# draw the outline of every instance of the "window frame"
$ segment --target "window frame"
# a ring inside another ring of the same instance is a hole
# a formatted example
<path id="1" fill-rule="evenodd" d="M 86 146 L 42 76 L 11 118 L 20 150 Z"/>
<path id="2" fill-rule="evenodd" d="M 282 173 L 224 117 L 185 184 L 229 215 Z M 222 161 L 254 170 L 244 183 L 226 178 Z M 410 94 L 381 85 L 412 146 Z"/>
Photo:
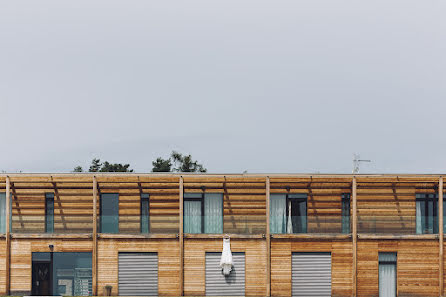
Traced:
<path id="1" fill-rule="evenodd" d="M 379 272 L 379 268 L 380 264 L 386 265 L 395 265 L 395 296 L 397 296 L 398 286 L 398 253 L 396 252 L 378 252 L 378 286 L 380 282 Z M 379 259 L 379 254 L 395 254 L 395 260 L 388 261 L 380 260 Z"/>
<path id="2" fill-rule="evenodd" d="M 200 203 L 200 207 L 201 225 L 201 229 L 199 234 L 204 234 L 204 198 L 205 193 L 184 193 L 183 196 L 183 211 L 184 209 L 184 202 L 189 201 L 199 201 Z M 185 197 L 187 196 L 193 196 L 191 197 Z M 183 218 L 184 216 L 184 210 L 183 212 Z M 195 196 L 197 197 L 192 197 Z"/>
<path id="3" fill-rule="evenodd" d="M 293 233 L 290 234 L 304 234 L 308 233 L 308 195 L 306 194 L 291 194 L 287 193 L 286 195 L 286 199 L 285 212 L 286 222 L 288 221 L 289 207 L 290 200 L 292 205 L 294 204 L 293 202 L 298 203 L 305 202 L 305 229 L 300 232 L 294 232 L 294 227 L 293 229 Z M 289 197 L 291 196 L 297 196 L 295 197 Z M 287 234 L 285 229 L 285 234 Z M 291 213 L 291 218 L 292 216 L 292 214 Z M 291 212 L 292 212 L 292 208 L 291 210 Z M 297 197 L 300 196 L 302 197 Z M 290 207 L 293 208 L 292 206 Z"/>
<path id="4" fill-rule="evenodd" d="M 54 214 L 55 194 L 53 193 L 45 193 L 45 233 L 54 233 Z M 49 215 L 48 211 L 49 209 L 48 205 L 49 206 L 48 202 L 51 202 L 52 204 L 52 210 L 51 217 L 52 215 L 52 220 L 49 220 Z M 51 223 L 51 228 L 49 228 L 49 227 Z"/>
<path id="5" fill-rule="evenodd" d="M 201 220 L 201 232 L 196 234 L 211 234 L 209 233 L 205 233 L 205 202 L 206 194 L 222 194 L 220 193 L 215 193 L 211 192 L 207 193 L 203 192 L 201 193 L 183 193 L 183 218 L 184 216 L 184 202 L 189 201 L 198 201 L 200 202 Z M 222 208 L 222 233 L 220 234 L 224 234 L 224 196 L 223 194 L 221 206 Z M 190 197 L 185 197 L 187 196 L 192 196 Z M 184 225 L 183 228 L 184 230 Z"/>
<path id="6" fill-rule="evenodd" d="M 352 233 L 351 232 L 351 193 L 342 193 L 341 196 L 341 233 L 346 234 Z M 343 220 L 345 216 L 346 219 L 348 216 L 348 232 L 345 232 L 344 229 L 344 224 Z M 348 215 L 344 214 L 344 209 L 348 209 Z M 344 203 L 345 203 L 348 202 L 348 208 L 344 208 Z"/>
<path id="7" fill-rule="evenodd" d="M 421 214 L 422 221 L 424 216 L 424 225 L 427 226 L 427 224 L 429 216 L 429 202 L 432 201 L 432 207 L 433 213 L 432 220 L 433 220 L 432 224 L 433 228 L 431 233 L 429 233 L 423 232 L 428 229 L 422 230 L 422 234 L 438 234 L 439 230 L 439 215 L 438 198 L 438 194 L 434 193 L 435 194 L 429 193 L 416 193 L 415 198 L 415 209 L 417 206 L 417 202 L 424 202 L 424 214 Z M 414 228 L 417 228 L 416 224 Z"/>
<path id="8" fill-rule="evenodd" d="M 150 233 L 150 194 L 146 193 L 142 193 L 140 196 L 140 232 L 146 234 Z M 143 209 L 144 209 L 143 205 L 143 201 L 146 202 L 147 202 L 147 232 L 143 232 Z"/>
<path id="9" fill-rule="evenodd" d="M 119 224 L 119 218 L 120 220 L 119 213 L 119 197 L 120 197 L 119 193 L 113 192 L 115 193 L 101 193 L 99 196 L 99 219 L 100 217 L 99 224 L 99 229 L 98 227 L 99 232 L 97 233 L 103 233 L 103 209 L 102 205 L 103 195 L 117 195 L 117 207 L 118 205 L 117 212 L 117 232 L 115 233 L 104 233 L 107 234 L 118 234 L 120 233 Z"/>

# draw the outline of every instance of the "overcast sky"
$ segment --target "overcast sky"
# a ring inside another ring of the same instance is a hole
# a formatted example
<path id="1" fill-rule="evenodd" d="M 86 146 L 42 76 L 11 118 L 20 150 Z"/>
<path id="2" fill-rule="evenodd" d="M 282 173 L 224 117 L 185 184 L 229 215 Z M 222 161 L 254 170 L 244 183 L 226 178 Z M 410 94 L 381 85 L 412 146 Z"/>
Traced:
<path id="1" fill-rule="evenodd" d="M 1 1 L 0 8 L 0 107 L 1 130 L 0 169 L 9 172 L 69 172 L 77 165 L 88 166 L 92 158 L 128 163 L 138 172 L 149 172 L 156 156 L 167 157 L 172 149 L 191 154 L 213 173 L 261 172 L 350 173 L 352 169 L 352 156 L 354 152 L 374 162 L 361 166 L 361 173 L 446 173 L 446 1 L 340 1 L 336 0 L 282 1 L 241 0 L 231 1 Z"/>

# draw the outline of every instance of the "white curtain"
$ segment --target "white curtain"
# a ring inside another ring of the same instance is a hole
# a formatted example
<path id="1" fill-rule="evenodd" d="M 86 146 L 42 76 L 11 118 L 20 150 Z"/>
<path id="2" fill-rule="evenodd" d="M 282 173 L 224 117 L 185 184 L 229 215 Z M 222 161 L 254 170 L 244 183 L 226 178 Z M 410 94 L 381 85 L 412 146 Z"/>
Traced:
<path id="1" fill-rule="evenodd" d="M 223 195 L 218 193 L 205 193 L 204 204 L 205 222 L 204 229 L 204 233 L 219 234 L 223 233 L 223 211 L 222 207 L 223 203 Z"/>
<path id="2" fill-rule="evenodd" d="M 292 234 L 293 232 L 292 215 L 291 209 L 292 210 L 291 200 L 289 200 L 288 203 L 288 212 L 287 223 L 286 232 L 288 234 Z"/>
<path id="3" fill-rule="evenodd" d="M 201 233 L 201 202 L 199 201 L 184 201 L 184 233 Z"/>
<path id="4" fill-rule="evenodd" d="M 392 297 L 396 296 L 396 282 L 397 284 L 396 275 L 396 253 L 379 253 L 379 297 Z"/>
<path id="5" fill-rule="evenodd" d="M 425 207 L 424 201 L 417 201 L 416 204 L 416 234 L 422 234 L 424 233 L 425 225 L 424 227 L 425 221 L 424 216 L 425 212 L 424 205 Z"/>
<path id="6" fill-rule="evenodd" d="M 286 194 L 270 194 L 270 233 L 285 233 L 286 231 L 285 227 L 286 227 Z"/>

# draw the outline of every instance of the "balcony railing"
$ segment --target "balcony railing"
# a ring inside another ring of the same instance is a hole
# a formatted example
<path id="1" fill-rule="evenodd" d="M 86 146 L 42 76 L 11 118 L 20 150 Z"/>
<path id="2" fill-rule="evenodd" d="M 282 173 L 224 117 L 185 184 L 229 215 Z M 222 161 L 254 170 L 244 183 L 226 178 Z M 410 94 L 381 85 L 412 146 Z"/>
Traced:
<path id="1" fill-rule="evenodd" d="M 272 234 L 343 234 L 347 234 L 351 233 L 350 217 L 346 216 L 293 216 L 289 217 L 279 216 L 270 216 L 270 229 Z"/>
<path id="2" fill-rule="evenodd" d="M 256 215 L 243 216 L 229 215 L 223 216 L 184 216 L 184 228 L 183 230 L 185 234 L 240 234 L 245 235 L 266 234 L 266 216 Z"/>
<path id="3" fill-rule="evenodd" d="M 93 227 L 93 216 L 86 214 L 84 215 L 79 214 L 75 215 L 55 215 L 52 219 L 48 219 L 45 215 L 12 215 L 11 232 L 14 233 L 24 233 L 28 234 L 35 233 L 37 234 L 44 233 L 71 234 L 76 233 L 92 233 Z"/>
<path id="4" fill-rule="evenodd" d="M 414 234 L 438 234 L 438 223 L 437 218 L 433 217 L 419 216 L 418 217 L 412 216 L 407 217 L 401 216 L 376 216 L 371 218 L 364 218 L 358 217 L 358 233 L 377 234 L 406 234 L 410 235 Z"/>

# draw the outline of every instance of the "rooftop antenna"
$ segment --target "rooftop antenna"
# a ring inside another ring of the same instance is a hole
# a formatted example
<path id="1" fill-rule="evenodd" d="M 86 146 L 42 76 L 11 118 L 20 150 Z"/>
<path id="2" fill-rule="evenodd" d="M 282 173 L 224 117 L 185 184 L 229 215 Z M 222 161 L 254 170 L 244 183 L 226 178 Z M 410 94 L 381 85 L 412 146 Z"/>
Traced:
<path id="1" fill-rule="evenodd" d="M 371 160 L 361 159 L 359 154 L 353 154 L 353 169 L 352 173 L 354 174 L 358 174 L 359 172 L 359 168 L 360 162 L 371 162 Z"/>

